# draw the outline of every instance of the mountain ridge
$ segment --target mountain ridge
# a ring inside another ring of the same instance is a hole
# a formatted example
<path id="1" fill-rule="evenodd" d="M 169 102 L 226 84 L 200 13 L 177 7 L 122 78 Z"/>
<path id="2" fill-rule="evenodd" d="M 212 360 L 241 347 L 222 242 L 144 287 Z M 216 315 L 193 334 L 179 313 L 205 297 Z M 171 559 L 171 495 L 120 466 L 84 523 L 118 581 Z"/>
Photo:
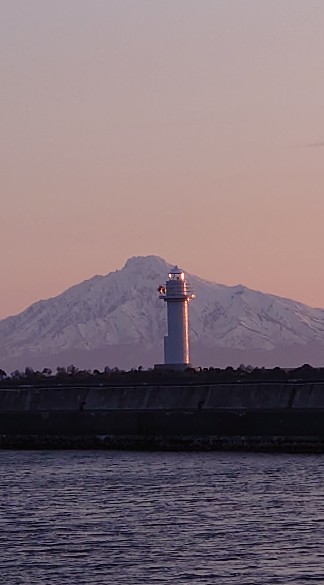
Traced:
<path id="1" fill-rule="evenodd" d="M 163 337 L 166 333 L 166 306 L 158 299 L 157 287 L 166 280 L 171 264 L 159 257 L 151 255 L 130 257 L 122 268 L 104 275 L 97 275 L 71 287 L 51 299 L 37 301 L 18 314 L 0 320 L 0 367 L 20 368 L 38 363 L 41 356 L 45 367 L 59 360 L 55 365 L 65 365 L 65 361 L 73 362 L 73 353 L 81 353 L 85 362 L 91 353 L 103 354 L 106 350 L 107 360 L 102 365 L 117 365 L 109 362 L 120 354 L 119 367 L 136 367 L 140 364 L 132 361 L 126 347 L 134 347 L 134 360 L 141 360 L 145 366 L 162 361 Z M 199 356 L 201 365 L 218 365 L 219 355 L 225 353 L 229 356 L 239 353 L 241 361 L 251 362 L 250 356 L 257 355 L 261 366 L 262 358 L 267 363 L 271 352 L 276 356 L 279 346 L 284 357 L 285 347 L 288 355 L 295 345 L 298 356 L 304 350 L 305 362 L 311 362 L 314 355 L 318 361 L 324 349 L 324 309 L 310 307 L 300 302 L 250 289 L 241 284 L 230 286 L 216 283 L 188 274 L 188 279 L 197 297 L 190 305 L 189 313 L 190 333 L 193 355 Z M 202 360 L 205 352 L 207 363 Z M 147 363 L 147 355 L 151 361 Z"/>

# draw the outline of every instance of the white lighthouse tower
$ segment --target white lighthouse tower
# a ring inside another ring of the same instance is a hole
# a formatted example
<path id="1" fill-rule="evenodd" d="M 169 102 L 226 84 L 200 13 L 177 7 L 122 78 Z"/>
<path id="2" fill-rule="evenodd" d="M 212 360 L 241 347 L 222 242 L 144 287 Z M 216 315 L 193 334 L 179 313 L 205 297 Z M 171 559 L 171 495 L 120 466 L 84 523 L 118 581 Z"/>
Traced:
<path id="1" fill-rule="evenodd" d="M 164 300 L 167 304 L 167 318 L 168 334 L 164 339 L 164 361 L 165 365 L 172 366 L 178 369 L 184 368 L 190 365 L 189 352 L 188 308 L 189 300 L 194 299 L 195 295 L 191 293 L 183 271 L 176 266 L 169 272 L 169 277 L 164 286 L 160 286 L 158 290 L 160 294 L 159 298 Z"/>

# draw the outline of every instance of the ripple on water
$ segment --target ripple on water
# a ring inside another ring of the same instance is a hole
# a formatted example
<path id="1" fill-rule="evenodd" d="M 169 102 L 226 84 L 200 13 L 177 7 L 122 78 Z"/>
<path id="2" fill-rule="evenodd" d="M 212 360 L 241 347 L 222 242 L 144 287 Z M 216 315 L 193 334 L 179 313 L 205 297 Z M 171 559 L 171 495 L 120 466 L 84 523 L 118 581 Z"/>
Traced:
<path id="1" fill-rule="evenodd" d="M 134 585 L 175 583 L 259 585 L 324 583 L 324 529 L 323 466 L 321 456 L 203 453 L 78 452 L 2 452 L 0 460 L 0 519 L 1 581 L 6 585 L 32 584 L 43 585 L 97 585 L 109 583 Z"/>

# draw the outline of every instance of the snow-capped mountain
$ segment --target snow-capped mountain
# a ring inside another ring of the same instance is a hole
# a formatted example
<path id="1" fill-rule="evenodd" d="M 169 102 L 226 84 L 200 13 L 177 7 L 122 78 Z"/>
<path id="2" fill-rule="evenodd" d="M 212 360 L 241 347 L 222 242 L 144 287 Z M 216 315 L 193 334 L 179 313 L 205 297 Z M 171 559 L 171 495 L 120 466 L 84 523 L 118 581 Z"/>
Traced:
<path id="1" fill-rule="evenodd" d="M 22 368 L 28 365 L 35 367 L 63 365 L 74 363 L 80 367 L 101 367 L 105 365 L 125 367 L 147 366 L 162 361 L 163 336 L 166 332 L 166 306 L 158 299 L 157 287 L 164 283 L 171 265 L 156 256 L 130 258 L 122 269 L 103 276 L 96 276 L 71 288 L 54 298 L 37 302 L 18 315 L 0 321 L 0 367 L 7 369 Z M 192 275 L 186 275 L 197 296 L 196 300 L 190 303 L 189 315 L 193 362 L 205 365 L 221 365 L 247 362 L 268 365 L 284 365 L 282 361 L 288 360 L 287 365 L 296 365 L 307 362 L 317 365 L 324 354 L 324 310 L 312 308 L 297 302 L 251 290 L 241 285 L 231 287 L 209 282 Z"/>

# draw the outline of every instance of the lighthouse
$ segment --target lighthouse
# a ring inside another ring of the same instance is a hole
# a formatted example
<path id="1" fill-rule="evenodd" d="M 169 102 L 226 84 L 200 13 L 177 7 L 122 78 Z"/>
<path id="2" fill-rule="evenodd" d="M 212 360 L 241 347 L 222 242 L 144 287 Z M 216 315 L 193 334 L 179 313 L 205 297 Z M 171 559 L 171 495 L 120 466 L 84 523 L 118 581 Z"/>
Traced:
<path id="1" fill-rule="evenodd" d="M 167 323 L 168 333 L 164 340 L 164 364 L 167 366 L 174 366 L 177 370 L 190 366 L 189 351 L 188 302 L 196 296 L 191 292 L 183 271 L 176 265 L 169 273 L 165 286 L 160 286 L 158 290 L 160 294 L 159 298 L 163 300 L 167 303 Z"/>

